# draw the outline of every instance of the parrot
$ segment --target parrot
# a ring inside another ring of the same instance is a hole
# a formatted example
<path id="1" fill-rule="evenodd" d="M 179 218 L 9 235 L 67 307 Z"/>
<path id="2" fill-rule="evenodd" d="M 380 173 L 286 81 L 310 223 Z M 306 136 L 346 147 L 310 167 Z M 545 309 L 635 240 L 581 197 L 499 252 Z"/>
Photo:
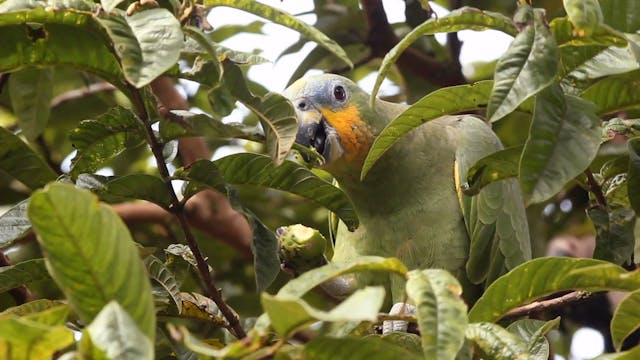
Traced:
<path id="1" fill-rule="evenodd" d="M 348 262 L 363 256 L 397 257 L 410 269 L 438 268 L 447 270 L 456 276 L 463 288 L 463 299 L 472 303 L 479 295 L 482 288 L 504 273 L 531 258 L 530 238 L 523 200 L 518 181 L 512 178 L 491 183 L 473 197 L 462 192 L 468 170 L 477 160 L 504 148 L 488 122 L 475 115 L 447 115 L 426 122 L 400 138 L 374 165 L 362 180 L 361 171 L 368 152 L 376 138 L 389 123 L 407 109 L 408 105 L 388 102 L 377 98 L 371 104 L 369 95 L 351 80 L 336 74 L 321 74 L 298 79 L 282 93 L 294 105 L 298 126 L 295 142 L 301 145 L 314 148 L 326 161 L 319 167 L 330 173 L 351 200 L 359 220 L 359 227 L 351 232 L 343 222 L 339 222 L 331 262 Z M 397 304 L 405 299 L 404 281 L 401 277 L 384 273 L 359 273 L 345 276 L 327 287 L 338 297 L 343 297 L 365 285 L 380 285 L 385 287 L 392 301 Z"/>

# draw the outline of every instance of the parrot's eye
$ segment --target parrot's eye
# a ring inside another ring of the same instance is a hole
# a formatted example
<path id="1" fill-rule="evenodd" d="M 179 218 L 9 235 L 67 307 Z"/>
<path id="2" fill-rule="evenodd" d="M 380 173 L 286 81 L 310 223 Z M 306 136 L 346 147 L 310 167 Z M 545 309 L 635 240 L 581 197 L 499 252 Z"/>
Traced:
<path id="1" fill-rule="evenodd" d="M 338 86 L 335 87 L 333 91 L 333 94 L 336 100 L 340 101 L 344 101 L 346 98 L 346 91 L 343 86 L 338 85 Z"/>

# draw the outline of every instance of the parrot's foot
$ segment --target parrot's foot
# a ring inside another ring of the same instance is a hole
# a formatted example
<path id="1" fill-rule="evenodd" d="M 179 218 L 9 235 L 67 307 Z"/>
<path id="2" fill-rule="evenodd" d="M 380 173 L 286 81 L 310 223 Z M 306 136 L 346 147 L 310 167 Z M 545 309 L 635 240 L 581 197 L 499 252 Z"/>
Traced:
<path id="1" fill-rule="evenodd" d="M 408 332 L 409 322 L 402 320 L 390 320 L 386 321 L 383 321 L 382 334 L 387 334 L 393 332 Z M 413 305 L 402 303 L 403 302 L 394 304 L 389 312 L 389 315 L 415 315 L 417 308 Z"/>

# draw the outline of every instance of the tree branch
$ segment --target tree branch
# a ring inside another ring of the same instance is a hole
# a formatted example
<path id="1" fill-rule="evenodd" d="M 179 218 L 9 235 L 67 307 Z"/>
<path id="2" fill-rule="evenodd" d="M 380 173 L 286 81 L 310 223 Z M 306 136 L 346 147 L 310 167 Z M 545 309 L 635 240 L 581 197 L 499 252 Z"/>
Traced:
<path id="1" fill-rule="evenodd" d="M 162 153 L 162 146 L 159 142 L 151 126 L 151 121 L 142 94 L 137 88 L 130 86 L 130 89 L 133 96 L 132 100 L 137 111 L 139 117 L 142 121 L 146 130 L 147 140 L 157 164 L 158 170 L 166 184 L 171 200 L 173 213 L 183 231 L 186 242 L 193 254 L 196 261 L 198 273 L 200 277 L 205 295 L 214 301 L 229 324 L 232 334 L 238 338 L 242 338 L 246 337 L 246 333 L 240 324 L 238 316 L 226 303 L 222 297 L 221 291 L 216 287 L 209 271 L 208 266 L 191 230 L 184 209 L 171 185 L 170 175 Z"/>
<path id="2" fill-rule="evenodd" d="M 506 313 L 501 319 L 505 319 L 525 316 L 550 310 L 558 308 L 568 304 L 586 299 L 593 295 L 589 292 L 583 291 L 574 291 L 558 297 L 534 302 L 520 307 L 515 308 Z"/>
<path id="3" fill-rule="evenodd" d="M 407 48 L 403 53 L 398 60 L 398 65 L 402 68 L 435 84 L 441 86 L 446 86 L 457 85 L 467 83 L 459 67 L 454 66 L 450 63 L 443 63 L 413 48 Z M 369 27 L 369 31 L 367 43 L 371 49 L 373 57 L 382 57 L 398 43 L 398 39 L 389 23 L 381 0 L 362 0 L 361 3 L 366 16 Z"/>

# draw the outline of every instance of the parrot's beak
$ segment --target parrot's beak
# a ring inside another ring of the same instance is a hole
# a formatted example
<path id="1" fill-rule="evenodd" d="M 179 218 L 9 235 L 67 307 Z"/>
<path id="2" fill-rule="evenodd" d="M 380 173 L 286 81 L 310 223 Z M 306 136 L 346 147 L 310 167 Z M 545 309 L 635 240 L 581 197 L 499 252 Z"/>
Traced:
<path id="1" fill-rule="evenodd" d="M 298 131 L 296 137 L 296 142 L 304 146 L 313 147 L 318 153 L 322 155 L 327 163 L 334 161 L 344 154 L 344 150 L 338 132 L 330 125 L 321 112 L 314 106 L 304 99 L 297 99 L 294 103 L 296 110 L 298 121 Z M 310 160 L 307 155 L 303 153 L 302 155 L 306 161 Z"/>

